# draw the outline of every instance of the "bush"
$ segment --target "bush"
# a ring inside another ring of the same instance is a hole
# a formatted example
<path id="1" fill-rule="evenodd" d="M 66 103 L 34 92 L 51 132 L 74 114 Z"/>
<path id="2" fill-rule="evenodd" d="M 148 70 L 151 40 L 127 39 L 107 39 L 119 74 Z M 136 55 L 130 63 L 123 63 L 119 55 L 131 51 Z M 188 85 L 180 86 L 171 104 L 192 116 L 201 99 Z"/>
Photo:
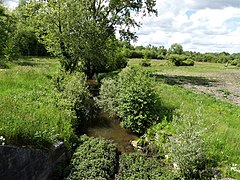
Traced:
<path id="1" fill-rule="evenodd" d="M 99 97 L 97 101 L 98 105 L 105 110 L 112 113 L 112 114 L 116 113 L 120 118 L 121 123 L 122 127 L 129 129 L 133 132 L 143 134 L 145 130 L 158 121 L 158 115 L 160 108 L 161 103 L 156 93 L 155 92 L 153 84 L 154 82 L 145 71 L 138 69 L 125 68 L 119 75 L 116 80 L 112 79 L 108 79 L 104 81 L 101 87 Z"/>
<path id="2" fill-rule="evenodd" d="M 163 173 L 164 169 L 163 168 L 163 163 L 158 159 L 154 158 L 150 158 L 143 154 L 137 153 L 134 153 L 130 154 L 123 154 L 120 159 L 120 166 L 118 175 L 116 177 L 117 180 L 134 179 L 159 179 L 162 177 L 160 177 Z"/>
<path id="3" fill-rule="evenodd" d="M 128 58 L 143 58 L 144 56 L 144 55 L 143 51 L 139 50 L 131 50 L 129 54 Z"/>
<path id="4" fill-rule="evenodd" d="M 73 126 L 76 123 L 80 124 L 81 123 L 87 118 L 89 110 L 90 102 L 90 94 L 86 84 L 86 78 L 84 74 L 79 72 L 76 72 L 71 74 L 67 72 L 61 72 L 55 76 L 53 80 L 56 89 L 57 103 L 58 106 L 66 110 L 68 110 L 72 118 Z M 77 122 L 75 121 L 78 120 Z"/>
<path id="5" fill-rule="evenodd" d="M 194 61 L 190 59 L 186 56 L 183 55 L 171 54 L 168 58 L 171 63 L 176 66 L 194 66 Z"/>
<path id="6" fill-rule="evenodd" d="M 231 65 L 235 66 L 239 63 L 238 62 L 237 60 L 233 60 L 232 62 L 231 60 Z"/>
<path id="7" fill-rule="evenodd" d="M 148 59 L 143 59 L 142 61 L 141 59 L 140 66 L 145 67 L 150 67 L 151 65 L 151 61 Z"/>
<path id="8" fill-rule="evenodd" d="M 72 158 L 70 166 L 70 173 L 66 180 L 70 180 L 91 179 L 111 179 L 113 178 L 116 171 L 117 157 L 117 150 L 116 145 L 111 143 L 111 142 L 106 140 L 94 138 L 90 138 L 85 135 L 81 137 L 82 144 L 78 147 Z"/>
<path id="9" fill-rule="evenodd" d="M 206 148 L 206 144 L 204 140 L 204 134 L 206 130 L 200 118 L 196 119 L 192 117 L 181 115 L 177 120 L 176 116 L 173 123 L 173 126 L 176 130 L 176 134 L 171 137 L 168 148 L 169 148 L 168 154 L 170 162 L 174 168 L 174 170 L 178 176 L 182 179 L 211 179 L 212 174 L 209 167 L 209 161 L 207 157 Z"/>

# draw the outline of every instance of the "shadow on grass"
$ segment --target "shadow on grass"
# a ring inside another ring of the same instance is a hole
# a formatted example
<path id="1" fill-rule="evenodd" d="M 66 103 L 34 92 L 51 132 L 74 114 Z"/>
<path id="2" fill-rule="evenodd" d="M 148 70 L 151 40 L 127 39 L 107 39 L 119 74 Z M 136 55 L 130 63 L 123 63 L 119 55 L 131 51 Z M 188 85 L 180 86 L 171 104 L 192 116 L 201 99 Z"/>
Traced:
<path id="1" fill-rule="evenodd" d="M 31 66 L 32 67 L 40 65 L 40 63 L 28 61 L 18 61 L 20 62 L 16 62 L 14 63 L 20 66 Z"/>
<path id="2" fill-rule="evenodd" d="M 211 87 L 216 85 L 217 83 L 218 85 L 218 81 L 214 80 L 211 80 L 204 77 L 190 76 L 184 76 L 172 75 L 154 74 L 154 78 L 155 77 L 159 80 L 167 84 L 172 85 L 181 85 L 188 84 L 202 86 Z"/>

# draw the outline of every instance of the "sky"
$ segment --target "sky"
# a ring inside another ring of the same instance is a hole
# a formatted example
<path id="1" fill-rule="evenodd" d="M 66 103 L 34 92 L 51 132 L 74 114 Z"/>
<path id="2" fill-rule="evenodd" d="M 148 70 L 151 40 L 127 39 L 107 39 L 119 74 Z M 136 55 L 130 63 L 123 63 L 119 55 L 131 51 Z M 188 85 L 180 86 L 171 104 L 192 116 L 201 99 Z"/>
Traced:
<path id="1" fill-rule="evenodd" d="M 156 0 L 157 3 L 156 8 L 158 11 L 158 16 L 136 17 L 142 24 L 141 29 L 135 29 L 139 40 L 133 45 L 141 45 L 146 46 L 150 44 L 157 46 L 163 46 L 168 49 L 173 43 L 180 43 L 186 51 L 211 52 L 226 52 L 233 53 L 240 52 L 240 0 Z M 5 0 L 9 7 L 14 8 L 17 4 L 18 0 Z"/>

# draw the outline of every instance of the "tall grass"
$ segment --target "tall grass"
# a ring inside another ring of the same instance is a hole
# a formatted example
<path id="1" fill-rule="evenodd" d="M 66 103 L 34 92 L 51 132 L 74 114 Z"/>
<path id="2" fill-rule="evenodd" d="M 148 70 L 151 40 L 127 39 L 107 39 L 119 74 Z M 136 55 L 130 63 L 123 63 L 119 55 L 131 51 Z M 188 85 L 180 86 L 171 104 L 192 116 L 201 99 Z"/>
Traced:
<path id="1" fill-rule="evenodd" d="M 31 59 L 26 60 L 22 60 L 11 64 L 11 69 L 0 71 L 0 135 L 5 137 L 6 141 L 6 144 L 15 144 L 28 146 L 32 146 L 40 148 L 46 148 L 56 140 L 62 140 L 68 144 L 74 136 L 73 129 L 71 126 L 71 120 L 67 112 L 57 107 L 54 98 L 54 93 L 51 82 L 49 78 L 55 71 L 58 65 L 56 59 Z M 19 65 L 19 62 L 26 62 L 24 63 Z"/>

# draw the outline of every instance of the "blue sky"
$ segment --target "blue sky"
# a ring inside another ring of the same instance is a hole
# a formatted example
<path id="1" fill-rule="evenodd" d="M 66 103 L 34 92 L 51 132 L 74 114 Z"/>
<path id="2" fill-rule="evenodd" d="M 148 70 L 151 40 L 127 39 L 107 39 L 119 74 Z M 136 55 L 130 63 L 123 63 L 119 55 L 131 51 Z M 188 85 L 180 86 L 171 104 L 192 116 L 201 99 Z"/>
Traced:
<path id="1" fill-rule="evenodd" d="M 138 36 L 138 40 L 134 45 L 146 45 L 150 44 L 158 46 L 162 45 L 169 49 L 171 44 L 176 43 L 182 44 L 185 50 L 204 52 L 219 52 L 226 51 L 231 53 L 240 52 L 240 0 L 157 0 L 158 17 L 154 16 L 142 18 L 140 16 L 135 18 L 142 22 L 142 27 L 136 30 Z M 17 5 L 18 0 L 6 0 L 6 3 L 12 8 Z"/>

